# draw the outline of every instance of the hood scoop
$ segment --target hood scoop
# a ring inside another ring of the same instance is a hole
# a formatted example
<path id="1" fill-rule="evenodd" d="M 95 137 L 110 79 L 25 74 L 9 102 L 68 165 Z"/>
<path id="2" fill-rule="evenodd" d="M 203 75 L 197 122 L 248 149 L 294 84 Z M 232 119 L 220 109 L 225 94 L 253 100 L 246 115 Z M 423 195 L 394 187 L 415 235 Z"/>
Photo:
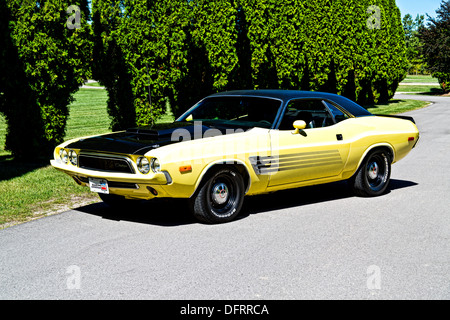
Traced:
<path id="1" fill-rule="evenodd" d="M 147 139 L 152 139 L 157 140 L 174 138 L 173 135 L 177 136 L 173 139 L 178 142 L 178 136 L 183 136 L 187 134 L 191 135 L 191 140 L 195 136 L 199 134 L 202 136 L 204 132 L 210 128 L 203 125 L 198 125 L 194 123 L 190 122 L 175 122 L 173 123 L 166 123 L 158 124 L 151 126 L 144 126 L 140 127 L 130 128 L 125 131 L 128 133 L 133 134 L 144 137 Z M 180 129 L 177 135 L 173 133 L 178 129 Z"/>
<path id="2" fill-rule="evenodd" d="M 140 135 L 146 135 L 153 136 L 148 138 L 158 138 L 159 134 L 158 130 L 154 129 L 150 127 L 138 127 L 136 128 L 130 128 L 125 131 L 128 133 L 130 133 Z"/>
<path id="3" fill-rule="evenodd" d="M 191 123 L 181 122 L 175 122 L 171 123 L 164 123 L 146 126 L 137 127 L 133 128 L 130 128 L 125 131 L 128 133 L 132 133 L 140 135 L 148 135 L 156 137 L 169 135 L 175 130 L 178 128 L 183 127 L 190 125 L 192 125 Z"/>

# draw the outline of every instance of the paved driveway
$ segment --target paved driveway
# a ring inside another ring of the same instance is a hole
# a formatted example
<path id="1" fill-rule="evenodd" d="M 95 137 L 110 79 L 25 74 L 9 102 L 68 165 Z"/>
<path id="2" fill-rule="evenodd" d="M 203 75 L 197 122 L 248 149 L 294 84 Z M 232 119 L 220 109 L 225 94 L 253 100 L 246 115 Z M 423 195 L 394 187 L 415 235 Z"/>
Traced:
<path id="1" fill-rule="evenodd" d="M 243 218 L 231 223 L 211 226 L 198 223 L 185 214 L 184 202 L 174 201 L 139 205 L 124 212 L 113 212 L 101 203 L 91 205 L 9 228 L 0 231 L 0 299 L 9 299 L 450 299 L 450 98 L 425 97 L 435 102 L 431 107 L 408 113 L 416 119 L 421 133 L 421 141 L 409 156 L 393 166 L 391 191 L 384 196 L 370 199 L 354 197 L 343 183 L 285 191 L 246 199 Z M 423 99 L 417 96 L 397 96 L 401 98 Z"/>

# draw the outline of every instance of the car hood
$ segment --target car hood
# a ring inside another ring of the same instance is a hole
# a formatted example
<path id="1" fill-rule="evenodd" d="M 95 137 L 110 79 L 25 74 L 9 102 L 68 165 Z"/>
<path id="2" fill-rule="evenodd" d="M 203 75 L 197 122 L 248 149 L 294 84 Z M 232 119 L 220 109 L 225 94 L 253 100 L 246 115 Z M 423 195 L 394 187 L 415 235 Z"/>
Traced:
<path id="1" fill-rule="evenodd" d="M 78 149 L 85 151 L 130 154 L 136 154 L 143 155 L 150 150 L 161 147 L 166 145 L 188 140 L 203 138 L 206 131 L 210 130 L 207 135 L 209 137 L 224 134 L 228 128 L 205 125 L 199 122 L 173 122 L 175 123 L 160 124 L 149 126 L 131 128 L 124 131 L 98 136 L 80 139 L 66 146 L 67 148 Z"/>

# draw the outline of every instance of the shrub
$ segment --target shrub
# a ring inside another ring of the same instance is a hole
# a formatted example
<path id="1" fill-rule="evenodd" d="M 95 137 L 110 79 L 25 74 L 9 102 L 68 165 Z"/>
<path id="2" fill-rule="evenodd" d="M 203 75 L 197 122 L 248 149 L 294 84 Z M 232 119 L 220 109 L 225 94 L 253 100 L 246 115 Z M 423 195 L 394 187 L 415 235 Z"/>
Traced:
<path id="1" fill-rule="evenodd" d="M 146 1 L 130 0 L 94 0 L 93 4 L 95 41 L 94 48 L 94 75 L 109 91 L 108 109 L 111 116 L 113 129 L 122 129 L 128 126 L 151 124 L 166 111 L 166 106 L 170 105 L 176 116 L 209 93 L 232 89 L 256 89 L 271 88 L 317 90 L 339 93 L 363 104 L 387 102 L 394 94 L 399 82 L 404 78 L 408 66 L 404 36 L 400 14 L 394 0 L 334 0 L 209 0 Z"/>
<path id="2" fill-rule="evenodd" d="M 73 99 L 73 95 L 89 73 L 88 68 L 90 47 L 89 40 L 90 29 L 87 23 L 87 1 L 32 1 L 8 0 L 0 3 L 2 41 L 0 61 L 0 66 L 3 72 L 0 76 L 0 89 L 1 93 L 0 110 L 5 116 L 8 127 L 5 147 L 17 158 L 26 157 L 27 159 L 50 155 L 53 147 L 64 139 L 66 121 L 69 113 L 68 106 Z M 78 28 L 70 29 L 65 25 L 70 16 L 65 12 L 71 4 L 77 4 L 86 11 L 81 12 L 81 23 Z"/>

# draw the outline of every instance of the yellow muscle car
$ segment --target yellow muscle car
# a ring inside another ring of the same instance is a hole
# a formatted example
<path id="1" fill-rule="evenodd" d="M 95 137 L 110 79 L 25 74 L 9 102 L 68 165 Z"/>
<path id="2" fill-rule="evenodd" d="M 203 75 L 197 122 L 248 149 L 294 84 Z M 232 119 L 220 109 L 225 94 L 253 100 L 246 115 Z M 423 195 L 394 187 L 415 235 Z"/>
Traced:
<path id="1" fill-rule="evenodd" d="M 358 196 L 377 196 L 383 194 L 388 186 L 391 172 L 391 165 L 406 156 L 418 142 L 419 132 L 412 118 L 403 116 L 376 116 L 345 97 L 328 93 L 285 90 L 240 90 L 214 94 L 205 98 L 188 110 L 173 123 L 134 128 L 119 132 L 70 140 L 56 147 L 51 163 L 55 168 L 69 174 L 78 184 L 87 186 L 107 204 L 120 205 L 133 199 L 172 198 L 185 198 L 194 216 L 202 222 L 215 223 L 231 221 L 239 214 L 245 195 L 255 195 L 290 188 L 348 180 Z"/>

